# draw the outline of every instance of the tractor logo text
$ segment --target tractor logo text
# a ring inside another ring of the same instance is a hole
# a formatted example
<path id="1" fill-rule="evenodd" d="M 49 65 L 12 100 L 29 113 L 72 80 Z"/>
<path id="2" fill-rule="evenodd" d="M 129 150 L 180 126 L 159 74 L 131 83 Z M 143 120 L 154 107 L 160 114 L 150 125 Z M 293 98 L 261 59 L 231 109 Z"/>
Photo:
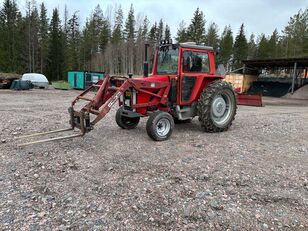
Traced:
<path id="1" fill-rule="evenodd" d="M 114 103 L 118 100 L 122 93 L 120 92 L 118 92 L 114 97 L 108 104 L 108 107 L 111 108 Z"/>

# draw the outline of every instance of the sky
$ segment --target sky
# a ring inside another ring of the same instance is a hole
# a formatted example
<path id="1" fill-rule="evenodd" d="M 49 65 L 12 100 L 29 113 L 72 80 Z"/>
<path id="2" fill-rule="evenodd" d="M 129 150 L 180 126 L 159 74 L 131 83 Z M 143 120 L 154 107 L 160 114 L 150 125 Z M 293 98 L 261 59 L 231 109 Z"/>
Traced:
<path id="1" fill-rule="evenodd" d="M 44 0 L 50 15 L 54 7 L 59 8 L 63 15 L 65 5 L 67 5 L 70 15 L 78 10 L 81 23 L 82 26 L 98 3 L 106 15 L 113 15 L 114 9 L 121 4 L 124 14 L 126 18 L 131 4 L 133 4 L 136 18 L 141 18 L 146 15 L 150 21 L 151 24 L 161 19 L 170 26 L 172 35 L 175 38 L 178 25 L 183 20 L 189 24 L 197 7 L 204 12 L 206 21 L 206 29 L 212 21 L 218 24 L 220 34 L 226 25 L 230 25 L 235 35 L 238 33 L 240 25 L 244 22 L 247 38 L 252 32 L 256 35 L 264 34 L 269 35 L 277 28 L 279 33 L 284 29 L 290 18 L 300 10 L 308 7 L 308 0 L 130 0 L 63 0 Z M 18 3 L 19 9 L 25 9 L 25 4 L 26 0 L 14 0 Z M 1 6 L 4 0 L 0 0 Z M 39 4 L 42 0 L 36 0 Z"/>

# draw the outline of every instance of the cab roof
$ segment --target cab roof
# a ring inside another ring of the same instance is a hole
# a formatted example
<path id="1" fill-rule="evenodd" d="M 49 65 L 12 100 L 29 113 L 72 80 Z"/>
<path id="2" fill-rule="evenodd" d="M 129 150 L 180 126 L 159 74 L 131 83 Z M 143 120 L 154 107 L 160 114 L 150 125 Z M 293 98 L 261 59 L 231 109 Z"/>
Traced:
<path id="1" fill-rule="evenodd" d="M 214 51 L 213 47 L 209 46 L 198 45 L 194 43 L 187 42 L 185 43 L 180 43 L 179 45 L 184 48 L 189 48 L 196 49 L 207 50 Z"/>

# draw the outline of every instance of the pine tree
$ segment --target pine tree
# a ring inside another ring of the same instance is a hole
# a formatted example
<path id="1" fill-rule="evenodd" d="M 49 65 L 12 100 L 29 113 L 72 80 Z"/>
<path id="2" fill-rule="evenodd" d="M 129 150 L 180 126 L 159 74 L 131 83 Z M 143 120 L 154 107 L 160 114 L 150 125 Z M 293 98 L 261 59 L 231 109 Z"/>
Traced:
<path id="1" fill-rule="evenodd" d="M 177 36 L 176 37 L 177 42 L 181 43 L 182 42 L 187 42 L 188 40 L 188 35 L 186 26 L 184 21 L 182 20 L 179 25 L 177 32 Z"/>
<path id="2" fill-rule="evenodd" d="M 148 43 L 147 39 L 148 27 L 149 22 L 147 18 L 148 17 L 144 17 L 142 21 L 142 19 L 138 20 L 141 21 L 138 23 L 139 25 L 137 32 L 137 38 L 135 44 L 135 60 L 134 73 L 142 73 L 143 67 L 144 55 L 144 48 L 146 43 Z"/>
<path id="3" fill-rule="evenodd" d="M 103 53 L 104 52 L 110 40 L 111 35 L 111 31 L 110 24 L 108 20 L 109 19 L 103 18 L 102 27 L 100 33 L 100 49 Z"/>
<path id="4" fill-rule="evenodd" d="M 278 47 L 278 43 L 279 35 L 277 29 L 275 29 L 272 34 L 268 42 L 268 56 L 272 58 L 277 58 L 278 54 L 278 50 L 276 49 L 278 49 L 277 45 Z"/>
<path id="5" fill-rule="evenodd" d="M 165 37 L 164 39 L 166 40 L 170 40 L 171 39 L 171 35 L 170 26 L 169 28 L 168 24 L 166 24 L 165 31 L 164 33 Z"/>
<path id="6" fill-rule="evenodd" d="M 288 57 L 295 57 L 303 56 L 308 54 L 308 9 L 307 7 L 304 11 L 300 10 L 298 13 L 291 17 L 289 22 L 288 23 L 288 24 L 283 31 L 284 42 L 286 47 L 285 50 L 285 56 Z"/>
<path id="7" fill-rule="evenodd" d="M 79 18 L 77 14 L 77 12 L 76 11 L 68 21 L 67 32 L 67 49 L 68 57 L 67 64 L 67 68 L 71 70 L 75 70 L 80 69 L 80 39 L 81 39 L 79 27 Z"/>
<path id="8" fill-rule="evenodd" d="M 262 59 L 267 58 L 269 58 L 270 57 L 269 52 L 269 44 L 268 40 L 265 35 L 266 34 L 261 34 L 261 37 L 260 35 L 258 44 L 257 53 L 257 57 Z"/>
<path id="9" fill-rule="evenodd" d="M 242 60 L 243 60 L 247 59 L 248 53 L 248 46 L 247 41 L 244 30 L 244 24 L 242 24 L 239 32 L 235 39 L 235 41 L 233 49 L 234 56 L 233 61 L 233 68 L 238 68 L 242 66 Z"/>
<path id="10" fill-rule="evenodd" d="M 124 33 L 126 41 L 134 41 L 135 37 L 135 27 L 136 21 L 135 21 L 133 5 L 131 4 L 127 19 L 125 24 Z"/>
<path id="11" fill-rule="evenodd" d="M 89 31 L 91 43 L 91 47 L 92 53 L 100 52 L 101 51 L 100 47 L 101 43 L 101 34 L 105 21 L 103 13 L 101 8 L 100 5 L 97 5 L 92 14 L 89 23 Z"/>
<path id="12" fill-rule="evenodd" d="M 20 11 L 19 10 L 17 14 L 16 25 L 16 30 L 17 32 L 15 36 L 16 41 L 15 46 L 14 44 L 17 53 L 17 57 L 15 62 L 16 66 L 15 65 L 16 68 L 14 72 L 22 74 L 26 72 L 27 72 L 27 68 L 28 66 L 23 52 L 25 49 L 25 45 L 24 41 L 26 41 L 26 37 L 24 29 L 25 27 L 25 21 Z"/>
<path id="13" fill-rule="evenodd" d="M 29 2 L 31 1 L 27 1 L 26 4 L 27 4 L 26 15 L 25 22 L 26 20 L 26 31 L 25 29 L 26 36 L 25 47 L 28 53 L 27 54 L 26 58 L 28 65 L 28 72 L 39 72 L 40 70 L 40 57 L 39 40 L 38 33 L 39 35 L 40 26 L 40 22 L 38 10 L 35 1 Z"/>
<path id="14" fill-rule="evenodd" d="M 112 36 L 112 40 L 111 40 L 113 47 L 113 59 L 111 64 L 112 70 L 116 73 L 122 73 L 126 70 L 124 70 L 125 63 L 123 59 L 123 55 L 124 55 L 122 51 L 123 41 L 123 34 L 122 30 L 123 24 L 123 12 L 121 6 L 120 6 L 115 13 L 115 22 L 113 31 Z"/>
<path id="15" fill-rule="evenodd" d="M 163 39 L 164 35 L 164 24 L 162 19 L 161 18 L 158 24 L 158 27 L 156 33 L 157 31 L 156 38 L 157 36 L 157 41 L 159 41 Z"/>
<path id="16" fill-rule="evenodd" d="M 18 71 L 20 63 L 20 57 L 18 48 L 21 42 L 20 37 L 19 30 L 18 26 L 21 21 L 21 14 L 18 9 L 15 1 L 9 0 L 5 0 L 3 3 L 3 7 L 0 12 L 0 30 L 1 34 L 0 39 L 1 43 L 0 44 L 0 70 L 6 72 L 14 72 Z"/>
<path id="17" fill-rule="evenodd" d="M 211 46 L 215 49 L 219 48 L 218 47 L 219 42 L 218 29 L 219 31 L 217 24 L 213 23 L 211 23 L 207 31 L 205 38 L 205 44 L 209 46 Z"/>
<path id="18" fill-rule="evenodd" d="M 224 65 L 227 69 L 228 70 L 230 70 L 230 60 L 232 56 L 233 50 L 233 34 L 230 25 L 225 27 L 223 32 L 221 36 L 219 47 L 220 52 L 219 57 L 219 62 Z"/>
<path id="19" fill-rule="evenodd" d="M 135 51 L 134 51 L 135 31 L 135 25 L 136 23 L 134 13 L 133 5 L 131 4 L 127 19 L 125 24 L 124 33 L 126 41 L 126 48 L 127 46 L 126 53 L 126 58 L 125 56 L 126 62 L 126 69 L 128 73 L 133 73 L 134 71 L 134 55 Z"/>
<path id="20" fill-rule="evenodd" d="M 286 41 L 284 39 L 280 37 L 278 40 L 277 47 L 277 56 L 278 58 L 282 58 L 286 57 L 286 52 L 285 54 L 286 48 L 286 43 L 285 43 Z M 308 53 L 307 54 L 308 56 Z"/>
<path id="21" fill-rule="evenodd" d="M 248 45 L 248 59 L 252 59 L 256 57 L 257 47 L 256 43 L 255 42 L 255 35 L 252 33 L 249 40 Z"/>
<path id="22" fill-rule="evenodd" d="M 197 8 L 191 21 L 191 24 L 189 25 L 187 33 L 190 40 L 199 44 L 204 41 L 205 35 L 205 26 L 206 20 L 205 20 L 203 12 L 198 9 L 200 8 Z"/>
<path id="23" fill-rule="evenodd" d="M 145 40 L 149 39 L 148 38 L 149 25 L 149 21 L 146 15 L 143 21 L 142 28 L 142 38 Z"/>
<path id="24" fill-rule="evenodd" d="M 123 12 L 122 10 L 120 6 L 116 12 L 115 19 L 115 23 L 112 35 L 112 43 L 116 44 L 121 42 L 123 37 L 122 35 L 123 19 Z"/>
<path id="25" fill-rule="evenodd" d="M 91 54 L 92 44 L 90 33 L 90 25 L 89 20 L 88 18 L 82 31 L 81 42 L 81 58 L 82 60 L 81 65 L 82 63 L 82 69 L 87 70 L 89 70 L 88 63 L 88 62 L 91 58 Z"/>
<path id="26" fill-rule="evenodd" d="M 97 5 L 92 13 L 90 17 L 87 21 L 82 33 L 81 46 L 81 54 L 83 62 L 83 68 L 89 70 L 100 69 L 101 64 L 96 61 L 98 55 L 106 51 L 107 46 L 110 40 L 110 34 L 111 34 L 109 21 L 104 16 L 100 5 Z"/>
<path id="27" fill-rule="evenodd" d="M 39 22 L 40 20 L 39 33 L 39 37 L 40 57 L 40 72 L 44 74 L 46 73 L 47 56 L 48 52 L 48 28 L 49 20 L 47 17 L 47 10 L 43 2 L 40 6 L 40 17 Z"/>
<path id="28" fill-rule="evenodd" d="M 64 17 L 63 30 L 62 30 L 65 35 L 66 36 L 67 36 L 69 28 L 68 22 L 69 20 L 69 14 L 68 9 L 66 4 L 65 3 L 64 10 Z"/>
<path id="29" fill-rule="evenodd" d="M 64 16 L 63 21 L 62 32 L 61 36 L 63 41 L 62 42 L 62 46 L 63 52 L 62 50 L 63 56 L 63 62 L 62 67 L 63 65 L 63 70 L 67 71 L 68 69 L 68 63 L 70 58 L 69 55 L 68 44 L 68 35 L 69 27 L 68 23 L 69 19 L 69 12 L 66 4 L 65 3 L 64 10 Z"/>
<path id="30" fill-rule="evenodd" d="M 157 42 L 157 32 L 158 28 L 157 27 L 157 23 L 155 22 L 150 29 L 149 34 L 149 36 L 148 36 L 151 43 L 153 43 Z"/>
<path id="31" fill-rule="evenodd" d="M 61 30 L 61 26 L 60 21 L 58 10 L 56 7 L 53 11 L 53 13 L 50 25 L 50 30 L 49 28 L 50 34 L 49 45 L 48 66 L 48 72 L 47 70 L 49 80 L 59 80 L 64 79 L 64 73 L 63 60 L 64 62 L 63 53 L 63 34 Z"/>

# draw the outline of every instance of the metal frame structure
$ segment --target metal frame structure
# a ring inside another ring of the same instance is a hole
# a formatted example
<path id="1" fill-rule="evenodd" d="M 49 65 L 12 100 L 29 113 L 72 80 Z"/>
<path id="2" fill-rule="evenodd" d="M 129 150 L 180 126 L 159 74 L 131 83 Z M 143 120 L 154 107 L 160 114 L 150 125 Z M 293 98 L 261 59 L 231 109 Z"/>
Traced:
<path id="1" fill-rule="evenodd" d="M 302 84 L 306 82 L 308 66 L 308 58 L 283 58 L 279 59 L 259 59 L 247 60 L 243 60 L 244 68 L 247 67 L 259 69 L 266 68 L 280 68 L 293 69 L 291 77 L 292 78 L 291 93 L 293 94 L 295 90 L 296 84 L 298 78 L 298 74 L 297 74 L 300 69 L 304 71 L 304 80 Z"/>

